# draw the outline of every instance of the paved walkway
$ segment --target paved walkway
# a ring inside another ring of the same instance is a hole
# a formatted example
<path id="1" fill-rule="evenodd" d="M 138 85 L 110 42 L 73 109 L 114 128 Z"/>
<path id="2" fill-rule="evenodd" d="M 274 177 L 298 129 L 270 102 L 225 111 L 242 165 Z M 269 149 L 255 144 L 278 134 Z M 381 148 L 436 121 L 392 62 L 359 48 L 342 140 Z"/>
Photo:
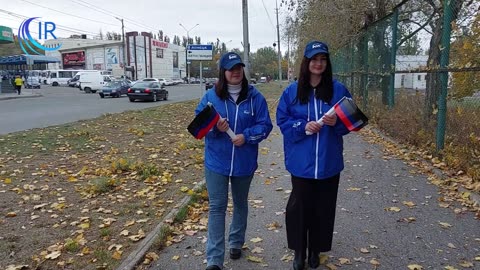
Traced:
<path id="1" fill-rule="evenodd" d="M 345 162 L 346 167 L 341 176 L 338 201 L 333 250 L 325 254 L 327 261 L 317 269 L 414 269 L 408 267 L 416 264 L 424 267 L 415 269 L 464 269 L 462 265 L 471 269 L 480 269 L 480 224 L 472 212 L 465 211 L 459 203 L 444 201 L 436 186 L 429 184 L 427 176 L 419 173 L 417 169 L 396 158 L 385 154 L 380 146 L 366 142 L 359 134 L 351 134 L 345 137 Z M 226 254 L 225 269 L 292 269 L 293 254 L 286 246 L 284 211 L 291 186 L 289 173 L 284 170 L 282 141 L 279 129 L 275 128 L 268 140 L 261 144 L 260 164 L 251 188 L 249 220 L 246 239 L 246 248 L 241 259 L 232 262 Z M 158 252 L 160 257 L 149 270 L 186 270 L 206 268 L 205 251 L 206 231 L 201 231 L 192 236 L 186 236 L 184 240 Z M 228 213 L 228 223 L 232 216 Z M 251 239 L 262 240 L 256 243 Z M 443 201 L 443 208 L 438 204 Z"/>
<path id="2" fill-rule="evenodd" d="M 16 93 L 0 93 L 0 100 L 5 100 L 23 98 L 28 98 L 41 97 L 42 95 L 39 89 L 22 89 L 22 91 L 20 95 L 19 95 Z"/>

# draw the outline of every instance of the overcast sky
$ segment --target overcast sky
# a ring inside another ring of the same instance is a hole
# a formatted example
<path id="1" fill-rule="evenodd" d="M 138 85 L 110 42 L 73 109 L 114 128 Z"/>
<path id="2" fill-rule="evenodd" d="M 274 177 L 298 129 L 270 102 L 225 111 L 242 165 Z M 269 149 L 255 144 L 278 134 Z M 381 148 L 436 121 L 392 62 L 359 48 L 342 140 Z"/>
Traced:
<path id="1" fill-rule="evenodd" d="M 54 32 L 57 37 L 67 37 L 73 34 L 85 33 L 90 37 L 97 35 L 101 29 L 103 33 L 110 31 L 121 32 L 121 22 L 114 17 L 124 18 L 125 31 L 144 31 L 156 33 L 161 30 L 173 40 L 173 35 L 186 36 L 186 30 L 181 27 L 180 23 L 188 30 L 191 37 L 199 35 L 202 39 L 202 43 L 213 42 L 218 38 L 227 44 L 227 48 L 240 48 L 243 40 L 242 5 L 242 0 L 136 0 L 130 1 L 108 0 L 1 0 L 0 11 L 0 25 L 11 27 L 15 35 L 23 19 L 8 14 L 4 11 L 27 17 L 41 17 L 41 20 L 54 22 L 58 27 Z M 270 46 L 277 40 L 276 29 L 275 0 L 249 0 L 249 36 L 252 53 L 261 47 Z M 280 25 L 288 12 L 279 6 L 280 13 L 279 17 Z M 32 33 L 38 33 L 38 23 L 32 23 L 29 29 Z M 283 53 L 287 47 L 282 42 L 281 47 Z M 70 29 L 68 30 L 59 29 L 63 27 Z M 282 0 L 278 0 L 279 5 Z"/>

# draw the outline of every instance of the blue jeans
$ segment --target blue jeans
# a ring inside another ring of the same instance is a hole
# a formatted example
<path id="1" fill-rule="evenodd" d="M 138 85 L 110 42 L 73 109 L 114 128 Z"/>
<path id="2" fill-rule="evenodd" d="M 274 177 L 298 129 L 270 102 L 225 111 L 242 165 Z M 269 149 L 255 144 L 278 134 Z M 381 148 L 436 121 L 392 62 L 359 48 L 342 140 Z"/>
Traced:
<path id="1" fill-rule="evenodd" d="M 229 179 L 231 182 L 231 189 L 233 201 L 233 216 L 228 239 L 230 248 L 236 248 L 240 249 L 243 245 L 245 241 L 245 233 L 247 225 L 248 211 L 248 194 L 253 175 L 238 177 L 231 177 L 215 173 L 205 168 L 205 175 L 209 200 L 208 235 L 206 248 L 207 262 L 207 266 L 216 265 L 223 268 L 225 249 L 225 222 L 228 199 L 228 195 Z"/>

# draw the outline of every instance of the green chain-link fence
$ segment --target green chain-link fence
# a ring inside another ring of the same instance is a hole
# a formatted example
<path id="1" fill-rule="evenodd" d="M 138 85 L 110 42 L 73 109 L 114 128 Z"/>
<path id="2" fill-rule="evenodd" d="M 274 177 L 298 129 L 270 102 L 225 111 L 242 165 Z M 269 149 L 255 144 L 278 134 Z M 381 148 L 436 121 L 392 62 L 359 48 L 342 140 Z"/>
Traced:
<path id="1" fill-rule="evenodd" d="M 427 150 L 429 154 L 440 154 L 450 167 L 467 172 L 476 182 L 480 181 L 480 13 L 478 9 L 480 1 L 447 0 L 437 1 L 411 1 L 398 5 L 390 15 L 368 26 L 357 36 L 332 55 L 335 77 L 343 82 L 351 91 L 359 105 L 376 125 L 390 135 L 400 140 Z"/>

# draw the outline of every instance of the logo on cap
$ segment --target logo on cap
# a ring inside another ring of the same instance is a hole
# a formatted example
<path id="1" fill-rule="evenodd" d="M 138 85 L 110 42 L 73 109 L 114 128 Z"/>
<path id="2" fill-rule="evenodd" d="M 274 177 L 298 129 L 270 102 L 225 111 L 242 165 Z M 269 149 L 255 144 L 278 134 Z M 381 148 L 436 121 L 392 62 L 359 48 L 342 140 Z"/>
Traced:
<path id="1" fill-rule="evenodd" d="M 238 57 L 237 56 L 232 54 L 233 55 L 229 55 L 229 59 L 233 59 Z"/>
<path id="2" fill-rule="evenodd" d="M 313 44 L 312 47 L 312 49 L 320 47 L 323 47 L 322 44 Z"/>

